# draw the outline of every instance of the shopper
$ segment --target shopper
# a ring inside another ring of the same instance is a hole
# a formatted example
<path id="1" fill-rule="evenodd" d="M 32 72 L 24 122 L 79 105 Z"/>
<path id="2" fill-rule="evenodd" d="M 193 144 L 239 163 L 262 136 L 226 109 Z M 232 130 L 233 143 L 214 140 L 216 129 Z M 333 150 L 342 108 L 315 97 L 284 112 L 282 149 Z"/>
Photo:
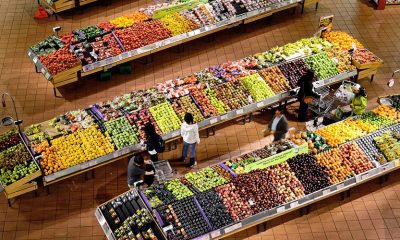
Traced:
<path id="1" fill-rule="evenodd" d="M 285 136 L 288 131 L 288 122 L 285 116 L 282 112 L 282 110 L 278 108 L 278 109 L 275 110 L 275 114 L 272 119 L 269 123 L 268 126 L 268 130 L 270 134 L 274 136 L 274 142 L 285 138 Z"/>
<path id="2" fill-rule="evenodd" d="M 353 114 L 358 115 L 363 114 L 367 106 L 367 95 L 365 90 L 366 89 L 360 86 L 362 85 L 356 84 L 352 87 L 352 90 L 355 95 L 352 99 L 351 102 L 350 106 Z"/>
<path id="3" fill-rule="evenodd" d="M 128 185 L 131 189 L 133 188 L 135 183 L 141 180 L 148 186 L 149 186 L 153 183 L 154 179 L 154 168 L 152 167 L 151 160 L 144 160 L 144 159 L 141 155 L 137 155 L 135 156 L 134 156 L 129 160 L 128 167 L 127 177 L 128 181 Z"/>
<path id="4" fill-rule="evenodd" d="M 145 142 L 146 148 L 149 154 L 151 159 L 154 163 L 158 161 L 158 153 L 159 153 L 163 152 L 165 147 L 165 143 L 161 136 L 157 134 L 154 125 L 150 122 L 148 122 L 145 126 L 144 130 L 146 135 L 146 140 Z"/>
<path id="5" fill-rule="evenodd" d="M 313 80 L 315 77 L 314 73 L 312 70 L 308 70 L 305 75 L 302 76 L 299 80 L 297 84 L 300 89 L 299 88 L 298 94 L 297 96 L 300 103 L 299 109 L 298 116 L 299 121 L 307 121 L 308 105 L 308 104 L 312 102 L 312 97 L 320 99 L 320 95 L 313 91 Z"/>
<path id="6" fill-rule="evenodd" d="M 187 155 L 188 150 L 190 150 L 190 158 L 189 167 L 193 167 L 193 166 L 197 165 L 196 158 L 195 160 L 196 154 L 196 145 L 201 143 L 200 142 L 199 133 L 197 124 L 194 124 L 193 115 L 190 113 L 186 113 L 184 117 L 184 122 L 182 123 L 181 130 L 181 135 L 183 139 L 182 161 L 185 162 Z"/>

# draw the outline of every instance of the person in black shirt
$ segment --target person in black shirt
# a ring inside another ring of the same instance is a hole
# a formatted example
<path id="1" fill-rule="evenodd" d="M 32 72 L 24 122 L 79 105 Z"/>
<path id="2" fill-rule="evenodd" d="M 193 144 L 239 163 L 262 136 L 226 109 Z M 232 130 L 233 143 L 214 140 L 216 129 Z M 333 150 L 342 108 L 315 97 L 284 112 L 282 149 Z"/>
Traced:
<path id="1" fill-rule="evenodd" d="M 157 162 L 158 160 L 158 154 L 157 150 L 156 150 L 159 143 L 159 138 L 160 140 L 161 136 L 157 134 L 155 128 L 151 122 L 148 122 L 145 126 L 144 130 L 147 138 L 145 142 L 146 146 L 146 148 L 149 154 L 151 159 L 153 162 Z"/>
<path id="2" fill-rule="evenodd" d="M 300 103 L 299 112 L 298 117 L 299 121 L 306 121 L 307 119 L 308 104 L 312 101 L 312 97 L 320 99 L 320 95 L 313 91 L 313 81 L 315 77 L 315 75 L 313 71 L 312 70 L 308 70 L 305 75 L 302 76 L 299 80 L 297 84 L 300 89 L 299 88 L 298 94 L 297 96 Z"/>
<path id="3" fill-rule="evenodd" d="M 154 168 L 151 163 L 151 160 L 144 160 L 142 156 L 140 155 L 136 155 L 138 156 L 134 156 L 129 160 L 128 167 L 127 177 L 128 185 L 131 189 L 132 188 L 134 187 L 134 183 L 139 181 L 143 179 L 143 182 L 148 186 L 149 186 L 153 183 L 154 179 Z"/>

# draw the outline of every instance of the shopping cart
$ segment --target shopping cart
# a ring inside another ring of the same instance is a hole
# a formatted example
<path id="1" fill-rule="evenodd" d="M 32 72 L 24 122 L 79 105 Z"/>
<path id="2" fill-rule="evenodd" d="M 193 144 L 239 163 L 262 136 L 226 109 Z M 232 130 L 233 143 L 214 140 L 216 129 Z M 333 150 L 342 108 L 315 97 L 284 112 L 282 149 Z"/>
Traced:
<path id="1" fill-rule="evenodd" d="M 321 127 L 326 123 L 330 123 L 335 122 L 342 120 L 343 116 L 343 108 L 350 104 L 351 100 L 354 96 L 354 93 L 352 92 L 352 88 L 356 83 L 350 81 L 344 80 L 336 91 L 331 90 L 330 88 L 325 86 L 315 89 L 316 92 L 320 95 L 320 99 L 314 98 L 313 102 L 310 104 L 309 109 L 314 112 L 316 116 L 313 120 L 308 123 L 306 123 L 307 129 L 313 129 Z"/>
<path id="2" fill-rule="evenodd" d="M 152 164 L 155 170 L 155 182 L 160 183 L 162 183 L 172 178 L 172 177 L 175 173 L 175 171 L 173 171 L 170 165 L 169 161 L 165 160 L 159 160 L 161 161 L 153 162 Z"/>

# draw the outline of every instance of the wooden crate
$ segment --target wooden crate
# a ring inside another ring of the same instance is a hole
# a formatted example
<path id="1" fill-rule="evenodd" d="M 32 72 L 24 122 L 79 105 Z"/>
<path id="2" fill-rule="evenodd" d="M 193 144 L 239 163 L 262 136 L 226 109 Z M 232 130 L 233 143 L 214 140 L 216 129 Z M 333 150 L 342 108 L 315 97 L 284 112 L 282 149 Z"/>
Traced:
<path id="1" fill-rule="evenodd" d="M 383 62 L 383 61 L 376 62 L 370 63 L 362 64 L 358 62 L 353 59 L 352 60 L 352 64 L 358 69 L 376 69 L 382 66 Z"/>
<path id="2" fill-rule="evenodd" d="M 8 192 L 6 191 L 4 192 L 7 199 L 11 199 L 24 194 L 38 189 L 38 186 L 36 182 L 34 181 L 27 183 L 17 188 L 12 192 Z"/>
<path id="3" fill-rule="evenodd" d="M 40 166 L 37 166 L 39 170 L 31 174 L 26 176 L 11 184 L 6 186 L 3 186 L 5 192 L 12 193 L 18 191 L 19 188 L 25 184 L 43 175 L 42 174 L 42 173 L 39 167 Z"/>
<path id="4" fill-rule="evenodd" d="M 357 79 L 359 80 L 365 78 L 370 77 L 375 74 L 376 74 L 376 73 L 378 69 L 376 68 L 372 68 L 368 69 L 358 70 L 358 75 Z"/>
<path id="5" fill-rule="evenodd" d="M 59 0 L 55 2 L 51 5 L 51 7 L 56 13 L 64 11 L 75 8 L 75 0 Z M 81 6 L 94 2 L 98 1 L 96 0 L 80 0 L 80 4 Z"/>
<path id="6" fill-rule="evenodd" d="M 304 0 L 304 6 L 309 6 L 310 5 L 319 3 L 319 0 Z"/>
<path id="7" fill-rule="evenodd" d="M 81 69 L 81 65 L 78 65 L 73 68 L 69 69 L 59 73 L 56 75 L 52 76 L 52 79 L 50 80 L 54 87 L 58 87 L 72 83 L 78 81 L 78 71 L 82 70 Z"/>

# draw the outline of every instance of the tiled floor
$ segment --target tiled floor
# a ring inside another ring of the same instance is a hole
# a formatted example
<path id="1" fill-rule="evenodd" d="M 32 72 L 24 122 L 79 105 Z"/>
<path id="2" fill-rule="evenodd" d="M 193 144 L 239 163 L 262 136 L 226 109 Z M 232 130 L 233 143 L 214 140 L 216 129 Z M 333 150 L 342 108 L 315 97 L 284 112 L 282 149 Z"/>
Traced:
<path id="1" fill-rule="evenodd" d="M 389 8 L 384 11 L 374 11 L 366 0 L 322 0 L 316 13 L 310 6 L 302 17 L 298 12 L 294 17 L 289 12 L 279 14 L 268 20 L 256 22 L 247 26 L 245 33 L 233 29 L 218 33 L 214 42 L 208 43 L 200 39 L 185 45 L 185 51 L 179 54 L 169 49 L 155 55 L 153 63 L 146 65 L 134 62 L 134 73 L 130 75 L 115 75 L 110 82 L 99 82 L 94 77 L 86 78 L 83 84 L 60 89 L 65 99 L 53 98 L 51 85 L 40 75 L 35 73 L 33 65 L 26 55 L 26 51 L 29 46 L 49 35 L 53 26 L 60 25 L 65 32 L 123 14 L 151 2 L 141 1 L 114 0 L 109 7 L 93 6 L 86 8 L 84 14 L 65 13 L 58 22 L 53 19 L 36 20 L 32 18 L 36 8 L 36 0 L 0 0 L 0 91 L 7 91 L 16 97 L 17 107 L 26 125 L 46 120 L 72 109 L 81 108 L 87 105 L 128 91 L 152 86 L 157 82 L 188 74 L 207 66 L 239 58 L 312 35 L 316 32 L 319 16 L 334 14 L 334 28 L 349 32 L 386 61 L 373 83 L 362 81 L 368 92 L 370 108 L 376 103 L 377 96 L 399 92 L 400 83 L 389 91 L 385 84 L 394 69 L 400 68 L 400 26 L 398 22 L 400 15 L 400 8 Z M 0 195 L 0 239 L 105 239 L 94 217 L 95 206 L 127 190 L 126 181 L 126 161 L 121 161 L 95 170 L 95 178 L 85 181 L 84 176 L 77 176 L 51 186 L 49 196 L 42 188 L 36 198 L 31 193 L 16 199 L 12 208 L 8 208 L 5 197 Z M 350 200 L 340 201 L 338 195 L 311 207 L 311 214 L 299 218 L 297 212 L 268 222 L 266 231 L 256 234 L 256 227 L 232 236 L 237 239 L 319 239 L 355 239 L 400 239 L 400 172 L 395 172 L 383 187 L 374 181 L 353 190 Z M 254 121 L 245 125 L 238 125 L 232 122 L 217 127 L 215 136 L 203 139 L 198 151 L 199 167 L 219 161 L 259 147 L 271 140 L 262 138 L 261 131 L 269 117 L 265 112 L 256 116 Z M 175 159 L 179 157 L 179 149 L 163 155 L 163 159 Z M 184 173 L 185 168 L 177 163 L 172 165 Z M 290 126 L 304 128 L 301 124 L 291 121 Z"/>

